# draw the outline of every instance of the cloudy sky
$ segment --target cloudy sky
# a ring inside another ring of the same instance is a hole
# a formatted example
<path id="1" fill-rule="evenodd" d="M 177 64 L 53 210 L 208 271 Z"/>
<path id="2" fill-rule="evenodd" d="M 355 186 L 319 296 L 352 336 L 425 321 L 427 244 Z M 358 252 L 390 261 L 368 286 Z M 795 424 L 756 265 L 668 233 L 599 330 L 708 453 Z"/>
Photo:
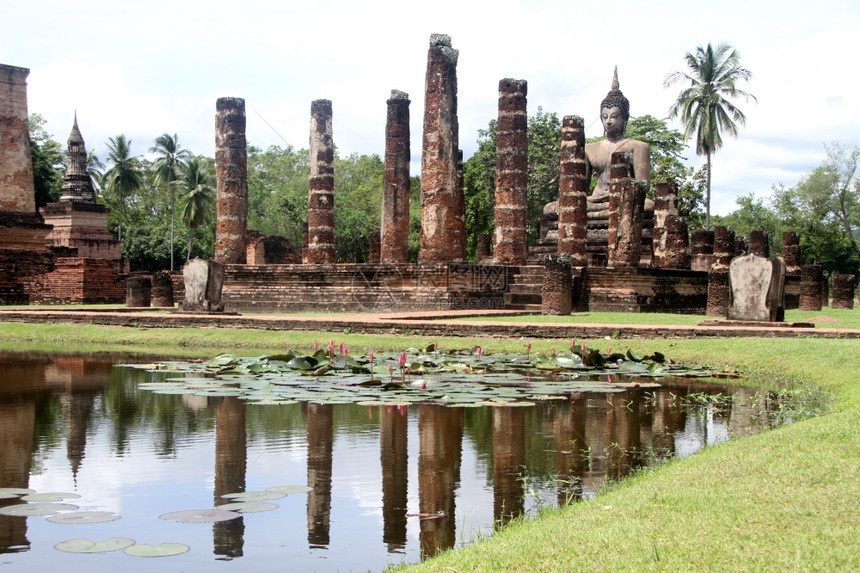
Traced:
<path id="1" fill-rule="evenodd" d="M 754 77 L 742 87 L 757 96 L 757 102 L 737 102 L 749 118 L 738 139 L 728 139 L 714 159 L 713 213 L 723 214 L 735 209 L 735 197 L 751 192 L 764 197 L 775 182 L 792 185 L 823 160 L 825 142 L 860 143 L 860 79 L 855 62 L 860 50 L 860 3 L 856 0 L 782 1 L 618 0 L 603 2 L 572 0 L 435 0 L 426 2 L 315 0 L 149 0 L 145 2 L 94 0 L 34 0 L 6 3 L 0 23 L 0 63 L 29 68 L 28 90 L 29 112 L 44 115 L 49 133 L 65 144 L 76 111 L 85 142 L 104 159 L 106 138 L 122 133 L 131 138 L 133 154 L 145 154 L 157 135 L 176 132 L 182 145 L 197 153 L 213 156 L 215 100 L 225 95 L 246 98 L 248 142 L 259 147 L 288 144 L 307 148 L 311 100 L 332 99 L 334 140 L 341 153 L 383 154 L 386 105 L 391 89 L 407 91 L 411 98 L 413 173 L 418 175 L 427 48 L 431 33 L 449 34 L 458 52 L 460 143 L 466 159 L 476 151 L 477 131 L 497 115 L 498 80 L 508 77 L 527 80 L 529 114 L 538 110 L 585 117 L 588 136 L 601 135 L 598 105 L 609 89 L 613 67 L 618 66 L 621 88 L 631 102 L 631 114 L 664 117 L 680 87 L 662 87 L 668 72 L 684 69 L 684 54 L 710 42 L 732 44 Z M 689 164 L 696 166 L 702 161 L 689 151 Z"/>

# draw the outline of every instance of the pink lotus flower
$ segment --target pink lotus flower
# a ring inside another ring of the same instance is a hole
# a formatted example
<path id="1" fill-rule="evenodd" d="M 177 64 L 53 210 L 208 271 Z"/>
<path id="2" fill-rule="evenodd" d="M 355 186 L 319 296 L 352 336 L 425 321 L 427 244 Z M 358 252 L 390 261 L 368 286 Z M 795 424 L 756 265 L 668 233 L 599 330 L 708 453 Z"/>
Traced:
<path id="1" fill-rule="evenodd" d="M 527 351 L 527 358 L 530 357 L 530 352 L 532 345 L 531 343 L 527 343 L 526 347 Z"/>
<path id="2" fill-rule="evenodd" d="M 398 365 L 402 370 L 405 366 L 407 358 L 407 355 L 405 351 L 403 353 L 402 351 L 398 359 Z"/>
<path id="3" fill-rule="evenodd" d="M 475 352 L 479 359 L 480 357 L 481 359 L 483 352 L 483 351 L 481 347 L 477 347 Z"/>

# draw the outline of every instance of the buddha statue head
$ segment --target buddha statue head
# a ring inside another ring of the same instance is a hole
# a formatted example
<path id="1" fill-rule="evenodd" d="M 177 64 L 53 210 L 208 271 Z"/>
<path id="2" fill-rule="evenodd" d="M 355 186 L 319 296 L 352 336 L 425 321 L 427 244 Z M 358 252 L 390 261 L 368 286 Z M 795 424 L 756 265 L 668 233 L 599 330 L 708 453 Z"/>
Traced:
<path id="1" fill-rule="evenodd" d="M 600 107 L 600 116 L 606 138 L 613 142 L 623 139 L 627 123 L 629 119 L 629 101 L 620 90 L 616 66 L 614 73 L 611 88 L 607 95 L 602 101 Z"/>

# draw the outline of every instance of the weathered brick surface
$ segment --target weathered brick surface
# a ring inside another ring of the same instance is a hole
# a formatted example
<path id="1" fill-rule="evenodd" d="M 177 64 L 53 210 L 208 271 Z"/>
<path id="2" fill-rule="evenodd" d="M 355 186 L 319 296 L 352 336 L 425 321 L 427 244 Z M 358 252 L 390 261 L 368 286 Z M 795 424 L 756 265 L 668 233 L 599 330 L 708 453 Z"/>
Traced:
<path id="1" fill-rule="evenodd" d="M 734 257 L 735 237 L 734 231 L 730 228 L 726 226 L 714 226 L 714 237 L 712 267 L 724 268 L 728 268 L 732 258 Z"/>
<path id="2" fill-rule="evenodd" d="M 430 39 L 426 77 L 423 134 L 421 190 L 422 195 L 420 243 L 418 261 L 427 263 L 464 261 L 466 256 L 465 241 L 465 204 L 462 185 L 462 157 L 459 148 L 459 132 L 457 110 L 457 87 L 456 66 L 459 52 L 452 48 L 450 36 L 433 33 Z"/>
<path id="3" fill-rule="evenodd" d="M 527 81 L 507 78 L 499 81 L 497 133 L 503 135 L 497 142 L 496 156 L 497 160 L 495 186 L 494 260 L 497 264 L 524 265 L 528 255 L 526 231 L 528 202 L 527 193 L 528 142 L 527 137 Z M 502 146 L 501 141 L 507 144 Z"/>
<path id="4" fill-rule="evenodd" d="M 151 307 L 174 307 L 174 301 L 173 285 L 170 271 L 165 270 L 154 273 L 152 278 L 151 303 Z"/>
<path id="5" fill-rule="evenodd" d="M 676 214 L 669 214 L 662 217 L 663 225 L 658 228 L 655 224 L 654 233 L 653 255 L 650 267 L 657 269 L 690 269 L 690 264 L 688 252 L 689 240 L 687 223 L 684 218 Z"/>
<path id="6" fill-rule="evenodd" d="M 133 276 L 126 278 L 126 285 L 127 289 L 126 298 L 126 306 L 131 307 L 151 307 L 151 286 L 152 288 L 151 276 L 146 275 L 144 276 Z"/>
<path id="7" fill-rule="evenodd" d="M 681 314 L 704 314 L 707 304 L 707 273 L 676 269 L 623 268 L 595 268 L 587 267 L 583 273 L 584 291 L 587 295 L 588 311 L 637 312 L 669 312 Z"/>
<path id="8" fill-rule="evenodd" d="M 749 253 L 766 258 L 770 258 L 770 253 L 768 233 L 763 230 L 751 230 L 749 238 Z"/>
<path id="9" fill-rule="evenodd" d="M 832 288 L 832 295 L 831 308 L 838 309 L 854 309 L 855 288 L 856 278 L 854 274 L 834 274 L 832 279 L 833 283 Z"/>
<path id="10" fill-rule="evenodd" d="M 332 104 L 330 100 L 314 100 L 311 105 L 310 144 L 309 151 L 308 239 L 306 264 L 330 264 L 335 262 L 334 233 L 334 153 L 332 130 Z"/>
<path id="11" fill-rule="evenodd" d="M 98 259 L 75 257 L 57 257 L 52 270 L 30 277 L 27 287 L 31 304 L 104 304 L 125 302 L 126 290 L 125 276 L 118 273 L 112 261 L 105 259 Z"/>
<path id="12" fill-rule="evenodd" d="M 703 271 L 707 272 L 712 264 L 714 240 L 714 231 L 701 229 L 692 232 L 690 241 L 691 245 L 690 257 L 692 270 Z"/>
<path id="13" fill-rule="evenodd" d="M 716 266 L 714 264 L 708 274 L 708 293 L 706 313 L 709 316 L 726 316 L 730 304 L 731 292 L 728 267 Z"/>
<path id="14" fill-rule="evenodd" d="M 785 262 L 787 274 L 801 274 L 800 254 L 799 235 L 796 231 L 785 231 L 782 237 L 782 256 Z"/>
<path id="15" fill-rule="evenodd" d="M 99 204 L 82 201 L 62 201 L 55 203 L 50 203 L 41 209 L 45 222 L 53 227 L 46 237 L 46 244 L 55 247 L 68 247 L 76 249 L 78 257 L 114 260 L 118 264 L 121 258 L 121 245 L 107 228 L 107 221 L 110 210 Z"/>
<path id="16" fill-rule="evenodd" d="M 409 116 L 410 101 L 407 93 L 392 89 L 390 98 L 387 102 L 387 112 L 381 226 L 381 242 L 379 258 L 382 262 L 403 263 L 408 262 L 409 208 L 411 184 L 409 166 L 411 158 Z"/>
<path id="17" fill-rule="evenodd" d="M 31 213 L 36 212 L 32 162 L 29 141 L 28 112 L 26 86 L 26 79 L 29 74 L 29 69 L 0 64 L 0 211 Z"/>
<path id="18" fill-rule="evenodd" d="M 215 259 L 226 264 L 237 264 L 246 262 L 247 204 L 248 193 L 247 182 L 247 154 L 245 100 L 240 98 L 225 97 L 217 99 L 216 106 L 215 146 L 216 186 L 216 230 Z"/>
<path id="19" fill-rule="evenodd" d="M 564 116 L 562 123 L 562 138 L 560 152 L 560 170 L 558 212 L 558 253 L 570 255 L 571 266 L 580 267 L 587 265 L 587 196 L 589 183 L 586 178 L 585 138 L 583 118 L 577 116 Z"/>
<path id="20" fill-rule="evenodd" d="M 801 266 L 801 279 L 800 288 L 799 309 L 803 311 L 820 311 L 822 308 L 822 302 L 824 275 L 824 269 L 822 265 L 818 264 L 810 264 Z"/>
<path id="21" fill-rule="evenodd" d="M 311 267 L 304 265 L 267 265 L 263 266 L 231 265 L 227 267 L 222 296 L 226 311 L 365 311 L 384 312 L 410 310 L 481 309 L 504 307 L 503 297 L 508 287 L 508 268 L 489 265 L 447 264 L 382 264 L 377 265 L 363 264 L 336 264 L 323 267 Z"/>
<path id="22" fill-rule="evenodd" d="M 565 316 L 570 314 L 572 310 L 573 290 L 570 256 L 566 254 L 545 256 L 543 277 L 541 315 L 556 315 Z"/>

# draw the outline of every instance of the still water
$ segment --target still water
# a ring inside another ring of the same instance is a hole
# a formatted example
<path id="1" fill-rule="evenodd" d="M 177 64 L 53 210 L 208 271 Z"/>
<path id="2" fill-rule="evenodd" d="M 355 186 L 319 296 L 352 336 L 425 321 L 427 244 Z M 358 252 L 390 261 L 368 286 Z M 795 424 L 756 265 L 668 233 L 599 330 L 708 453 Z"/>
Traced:
<path id="1" fill-rule="evenodd" d="M 708 444 L 760 431 L 769 424 L 754 390 L 724 387 L 693 379 L 661 380 L 662 388 L 607 394 L 585 392 L 527 407 L 456 408 L 430 404 L 399 406 L 321 405 L 317 404 L 249 405 L 235 397 L 160 395 L 137 387 L 165 375 L 117 365 L 128 357 L 57 356 L 0 353 L 0 488 L 28 488 L 40 493 L 74 493 L 81 497 L 64 500 L 84 511 L 114 511 L 121 519 L 94 524 L 59 524 L 42 517 L 0 516 L 0 568 L 11 571 L 59 567 L 90 571 L 144 571 L 163 566 L 182 571 L 380 571 L 389 563 L 416 562 L 443 549 L 462 546 L 492 533 L 494 524 L 566 501 L 592 498 L 602 485 L 658 458 L 690 455 Z M 169 512 L 212 508 L 231 501 L 226 494 L 295 485 L 307 485 L 313 490 L 270 501 L 276 508 L 217 523 L 183 523 L 158 517 Z M 120 551 L 95 554 L 64 553 L 53 546 L 76 537 L 99 541 L 112 537 L 130 538 L 139 544 L 181 543 L 191 548 L 181 555 L 159 558 L 132 557 Z M 18 497 L 0 499 L 0 507 L 23 503 Z M 707 398 L 721 393 L 732 396 L 728 401 Z"/>

